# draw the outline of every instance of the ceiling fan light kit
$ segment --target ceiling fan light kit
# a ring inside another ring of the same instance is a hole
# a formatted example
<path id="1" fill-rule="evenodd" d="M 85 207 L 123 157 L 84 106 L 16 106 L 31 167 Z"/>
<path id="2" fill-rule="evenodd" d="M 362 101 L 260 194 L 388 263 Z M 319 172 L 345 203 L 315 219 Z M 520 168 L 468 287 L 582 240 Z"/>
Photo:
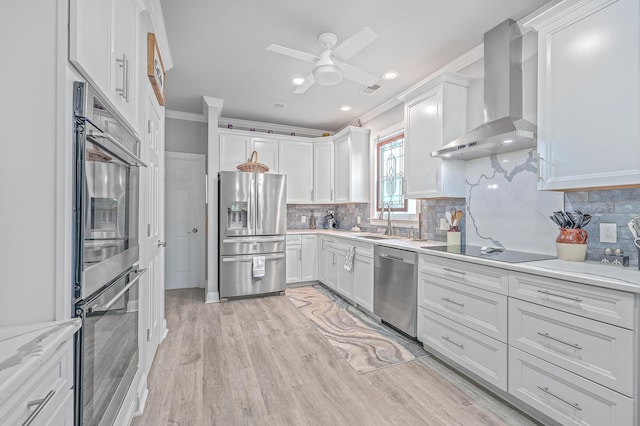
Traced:
<path id="1" fill-rule="evenodd" d="M 317 83 L 323 85 L 335 85 L 341 82 L 343 76 L 343 72 L 341 68 L 334 64 L 327 64 L 325 65 L 321 65 L 317 67 L 313 70 L 313 75 Z"/>

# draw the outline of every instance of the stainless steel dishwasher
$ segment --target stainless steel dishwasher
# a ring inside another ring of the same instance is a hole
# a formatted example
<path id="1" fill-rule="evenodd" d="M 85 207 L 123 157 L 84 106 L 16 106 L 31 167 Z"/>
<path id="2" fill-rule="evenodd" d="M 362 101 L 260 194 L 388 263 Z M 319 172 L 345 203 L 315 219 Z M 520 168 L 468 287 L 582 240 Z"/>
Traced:
<path id="1" fill-rule="evenodd" d="M 375 245 L 374 288 L 374 313 L 386 323 L 413 337 L 417 336 L 417 253 L 410 251 Z"/>

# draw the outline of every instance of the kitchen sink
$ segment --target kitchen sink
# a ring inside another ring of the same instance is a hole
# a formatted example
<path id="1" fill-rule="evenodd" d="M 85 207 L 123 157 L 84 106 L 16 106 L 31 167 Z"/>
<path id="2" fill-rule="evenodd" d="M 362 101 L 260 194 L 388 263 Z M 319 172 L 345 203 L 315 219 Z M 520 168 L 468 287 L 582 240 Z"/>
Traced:
<path id="1" fill-rule="evenodd" d="M 377 240 L 390 239 L 390 237 L 379 236 L 375 236 L 371 235 L 373 236 L 362 236 L 359 238 L 364 238 L 373 240 Z"/>

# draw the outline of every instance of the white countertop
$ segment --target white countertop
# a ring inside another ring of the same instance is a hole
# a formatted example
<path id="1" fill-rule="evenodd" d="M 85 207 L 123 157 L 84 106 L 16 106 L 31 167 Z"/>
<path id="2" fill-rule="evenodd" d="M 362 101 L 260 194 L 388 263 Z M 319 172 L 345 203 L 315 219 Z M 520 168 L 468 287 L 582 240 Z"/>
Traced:
<path id="1" fill-rule="evenodd" d="M 315 230 L 303 229 L 296 229 L 287 231 L 288 234 L 304 234 L 313 233 L 329 235 L 391 247 L 414 251 L 419 253 L 426 254 L 509 270 L 577 282 L 579 283 L 640 294 L 640 272 L 636 266 L 625 267 L 607 266 L 594 261 L 576 262 L 567 261 L 556 259 L 517 263 L 508 263 L 493 260 L 437 251 L 428 249 L 428 247 L 447 245 L 444 241 L 415 241 L 398 237 L 379 240 L 363 238 L 368 235 L 378 235 L 371 233 L 319 229 Z"/>
<path id="2" fill-rule="evenodd" d="M 7 400 L 22 381 L 33 374 L 64 342 L 68 341 L 81 326 L 80 318 L 66 320 L 5 327 L 0 328 L 0 404 Z"/>

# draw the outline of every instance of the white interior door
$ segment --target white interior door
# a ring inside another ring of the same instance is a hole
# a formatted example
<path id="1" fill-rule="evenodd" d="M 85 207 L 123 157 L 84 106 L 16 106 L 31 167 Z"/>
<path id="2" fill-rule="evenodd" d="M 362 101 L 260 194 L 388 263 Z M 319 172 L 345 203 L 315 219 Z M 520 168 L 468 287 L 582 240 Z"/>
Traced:
<path id="1" fill-rule="evenodd" d="M 166 236 L 167 240 L 166 255 L 166 289 L 201 287 L 205 286 L 205 185 L 205 156 L 201 154 L 193 154 L 166 152 Z"/>
<path id="2" fill-rule="evenodd" d="M 165 240 L 164 229 L 164 126 L 163 115 L 154 99 L 156 94 L 149 90 L 145 111 L 146 125 L 146 131 L 143 146 L 148 167 L 141 172 L 141 218 L 141 234 L 146 236 L 146 240 L 142 239 L 146 250 L 141 252 L 141 262 L 145 261 L 147 272 L 140 280 L 141 297 L 144 305 L 141 310 L 144 316 L 143 323 L 144 328 L 142 333 L 144 364 L 146 373 L 150 370 L 157 348 L 166 331 L 166 324 L 164 320 L 164 252 L 162 248 Z"/>

